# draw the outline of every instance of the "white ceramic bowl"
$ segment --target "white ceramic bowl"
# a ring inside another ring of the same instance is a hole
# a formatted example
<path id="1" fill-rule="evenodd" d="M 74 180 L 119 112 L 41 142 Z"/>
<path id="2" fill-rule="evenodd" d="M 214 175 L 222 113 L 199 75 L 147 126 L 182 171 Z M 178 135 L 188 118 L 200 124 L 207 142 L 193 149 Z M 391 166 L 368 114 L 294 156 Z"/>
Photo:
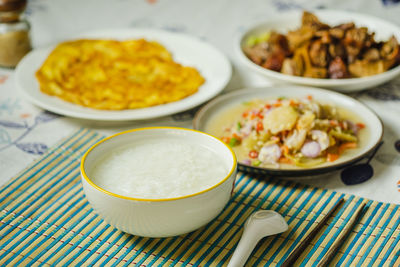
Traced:
<path id="1" fill-rule="evenodd" d="M 265 76 L 277 82 L 290 83 L 325 88 L 345 92 L 351 92 L 358 91 L 376 86 L 384 83 L 394 78 L 400 74 L 400 65 L 381 74 L 359 78 L 337 79 L 322 79 L 301 77 L 284 74 L 264 68 L 254 63 L 244 54 L 243 49 L 249 36 L 258 35 L 273 30 L 283 33 L 298 28 L 301 24 L 302 11 L 296 11 L 294 12 L 282 13 L 275 17 L 270 18 L 264 22 L 258 24 L 251 27 L 240 36 L 236 46 L 237 53 L 242 63 L 252 70 Z M 362 14 L 344 11 L 326 10 L 318 10 L 312 12 L 323 22 L 333 26 L 341 23 L 354 22 L 357 27 L 364 26 L 368 27 L 370 32 L 375 32 L 375 37 L 377 41 L 382 40 L 388 40 L 393 34 L 400 42 L 400 28 L 393 24 L 378 18 Z"/>
<path id="2" fill-rule="evenodd" d="M 237 164 L 234 152 L 220 140 L 208 134 L 193 130 L 173 127 L 152 127 L 132 130 L 113 135 L 99 142 L 89 149 L 82 159 L 81 164 L 81 177 L 84 191 L 89 202 L 92 206 L 104 219 L 109 224 L 125 232 L 146 237 L 165 237 L 183 234 L 194 230 L 208 223 L 218 215 L 229 201 L 234 185 Z M 162 138 L 179 138 L 191 143 L 203 145 L 215 151 L 230 168 L 226 177 L 222 177 L 216 185 L 197 193 L 180 197 L 163 199 L 145 199 L 122 196 L 108 191 L 94 184 L 91 178 L 91 172 L 99 157 L 123 145 L 146 141 L 151 142 L 152 138 Z"/>

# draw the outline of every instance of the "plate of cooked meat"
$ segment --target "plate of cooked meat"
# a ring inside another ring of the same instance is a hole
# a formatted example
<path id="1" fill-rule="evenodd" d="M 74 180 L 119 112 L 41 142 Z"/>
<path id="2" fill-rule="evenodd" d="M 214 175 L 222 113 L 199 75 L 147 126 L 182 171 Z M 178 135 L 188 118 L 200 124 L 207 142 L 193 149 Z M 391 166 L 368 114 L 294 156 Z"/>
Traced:
<path id="1" fill-rule="evenodd" d="M 322 87 L 343 92 L 353 92 L 377 86 L 394 78 L 400 74 L 400 28 L 392 23 L 367 15 L 344 11 L 324 10 L 319 10 L 312 13 L 305 11 L 288 12 L 251 27 L 241 35 L 237 44 L 238 55 L 243 63 L 251 69 L 276 81 L 318 87 Z"/>

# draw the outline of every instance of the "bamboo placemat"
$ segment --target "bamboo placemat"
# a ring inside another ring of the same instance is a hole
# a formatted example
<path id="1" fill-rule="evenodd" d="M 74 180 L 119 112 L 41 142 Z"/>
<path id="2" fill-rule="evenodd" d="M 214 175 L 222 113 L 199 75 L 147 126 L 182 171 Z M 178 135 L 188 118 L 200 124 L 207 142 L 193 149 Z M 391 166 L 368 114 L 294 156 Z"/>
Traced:
<path id="1" fill-rule="evenodd" d="M 126 234 L 105 223 L 92 209 L 86 200 L 81 187 L 79 168 L 80 158 L 88 148 L 103 137 L 90 130 L 81 129 L 61 142 L 40 159 L 32 164 L 0 189 L 0 266 L 32 265 L 117 266 L 135 265 L 140 266 L 164 265 L 195 266 L 221 266 L 226 265 L 242 233 L 242 226 L 249 214 L 258 209 L 272 209 L 282 214 L 290 226 L 289 230 L 282 234 L 265 238 L 258 246 L 247 263 L 248 266 L 271 266 L 280 265 L 306 234 L 341 197 L 348 200 L 313 241 L 295 264 L 301 266 L 316 265 L 341 232 L 346 227 L 346 223 L 361 202 L 367 203 L 368 210 L 340 248 L 332 263 L 347 266 L 370 266 L 374 265 L 393 266 L 400 266 L 400 212 L 399 205 L 382 203 L 336 192 L 309 187 L 291 182 L 275 180 L 269 178 L 258 179 L 239 173 L 237 178 L 235 190 L 231 200 L 222 213 L 214 220 L 197 231 L 177 237 L 161 239 L 151 239 Z"/>

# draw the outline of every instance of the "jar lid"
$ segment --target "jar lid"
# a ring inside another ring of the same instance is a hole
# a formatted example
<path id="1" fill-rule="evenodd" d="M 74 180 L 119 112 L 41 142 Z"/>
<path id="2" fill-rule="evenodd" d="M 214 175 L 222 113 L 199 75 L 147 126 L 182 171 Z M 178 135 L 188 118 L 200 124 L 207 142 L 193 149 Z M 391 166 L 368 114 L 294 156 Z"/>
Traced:
<path id="1" fill-rule="evenodd" d="M 28 0 L 0 0 L 0 12 L 6 12 L 21 11 L 25 8 L 27 1 Z"/>

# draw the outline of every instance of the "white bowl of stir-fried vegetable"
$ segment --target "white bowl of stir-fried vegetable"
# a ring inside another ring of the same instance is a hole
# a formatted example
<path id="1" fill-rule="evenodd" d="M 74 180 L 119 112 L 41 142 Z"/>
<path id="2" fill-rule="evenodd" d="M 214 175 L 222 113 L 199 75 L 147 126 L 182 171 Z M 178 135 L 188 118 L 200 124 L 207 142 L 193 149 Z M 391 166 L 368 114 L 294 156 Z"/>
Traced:
<path id="1" fill-rule="evenodd" d="M 377 86 L 394 78 L 400 74 L 400 28 L 392 23 L 367 15 L 343 11 L 319 10 L 311 13 L 299 11 L 280 14 L 250 28 L 241 35 L 237 44 L 237 53 L 241 61 L 252 70 L 257 72 L 275 81 L 326 88 L 343 92 L 353 92 Z"/>
<path id="2" fill-rule="evenodd" d="M 249 88 L 237 91 L 218 97 L 199 110 L 194 119 L 194 128 L 214 135 L 232 147 L 238 159 L 239 170 L 285 176 L 305 176 L 324 173 L 343 168 L 364 158 L 373 150 L 383 137 L 383 126 L 376 114 L 363 104 L 351 97 L 327 90 L 290 85 L 278 85 L 264 88 Z"/>

